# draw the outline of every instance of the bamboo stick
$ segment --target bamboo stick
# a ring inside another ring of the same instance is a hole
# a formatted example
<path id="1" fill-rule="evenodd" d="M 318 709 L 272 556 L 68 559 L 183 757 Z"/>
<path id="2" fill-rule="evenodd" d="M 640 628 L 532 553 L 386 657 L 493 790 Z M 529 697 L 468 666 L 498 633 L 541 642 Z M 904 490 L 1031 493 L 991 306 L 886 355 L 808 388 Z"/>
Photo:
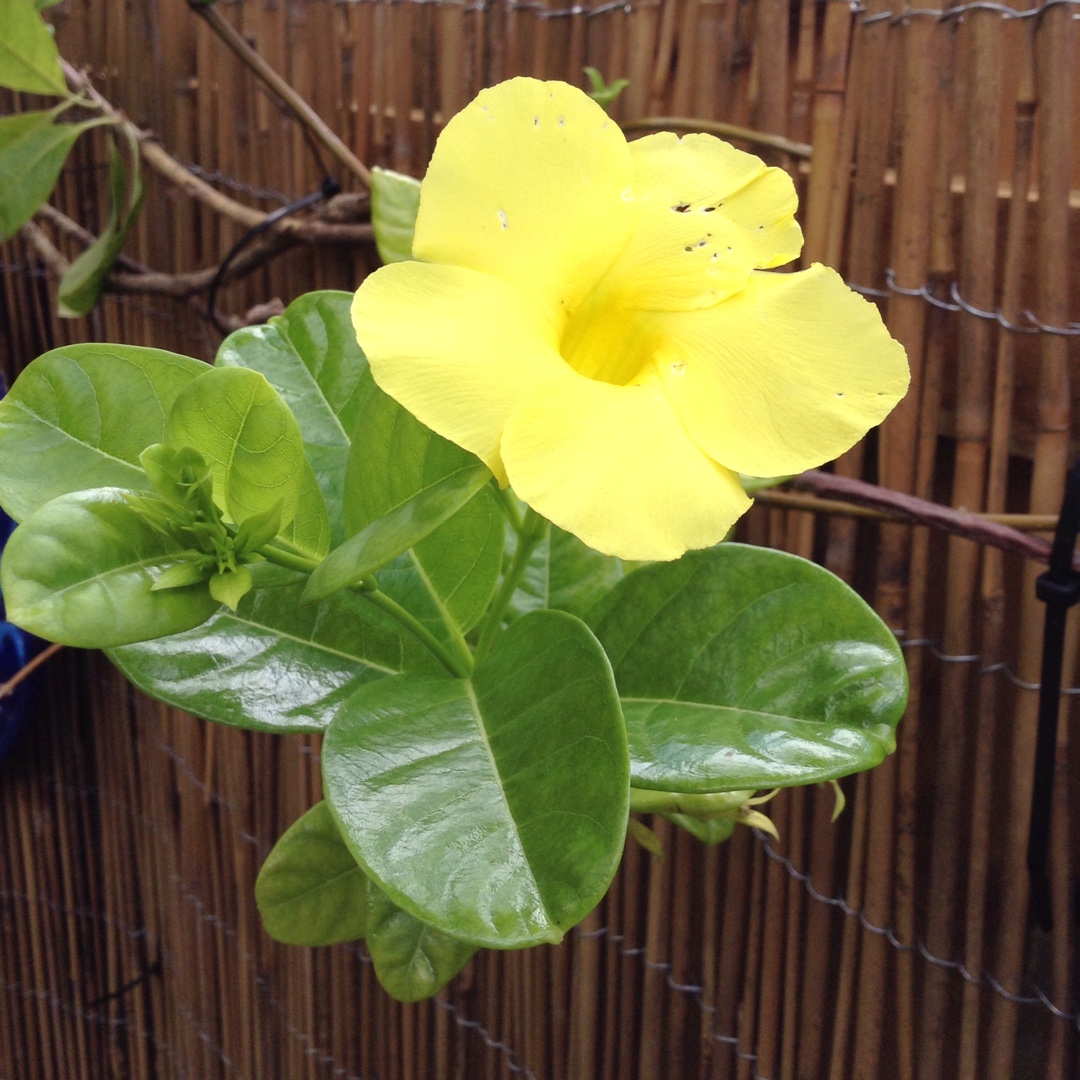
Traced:
<path id="1" fill-rule="evenodd" d="M 1050 8 L 1035 30 L 1039 204 L 1037 210 L 1038 250 L 1037 297 L 1040 319 L 1051 324 L 1068 317 L 1068 213 L 1070 124 L 1072 87 L 1071 76 L 1075 41 L 1066 8 Z M 1022 870 L 1029 824 L 1036 713 L 1035 694 L 1021 696 L 1011 739 L 1009 806 L 1005 843 L 1008 865 L 1017 869 L 1006 881 L 1002 899 L 1010 918 L 998 940 L 997 976 L 1009 990 L 1016 990 L 1022 972 L 1027 904 L 1027 879 Z M 1068 348 L 1065 338 L 1043 334 L 1039 370 L 1038 422 L 1031 493 L 1031 510 L 1052 513 L 1058 509 L 1069 455 L 1069 399 Z M 1019 675 L 1031 683 L 1038 679 L 1042 610 L 1033 595 L 1033 572 L 1024 574 L 1018 660 Z M 1000 998 L 994 1002 L 989 1049 L 991 1080 L 1005 1080 L 1012 1060 L 1017 1020 L 1016 1010 Z"/>

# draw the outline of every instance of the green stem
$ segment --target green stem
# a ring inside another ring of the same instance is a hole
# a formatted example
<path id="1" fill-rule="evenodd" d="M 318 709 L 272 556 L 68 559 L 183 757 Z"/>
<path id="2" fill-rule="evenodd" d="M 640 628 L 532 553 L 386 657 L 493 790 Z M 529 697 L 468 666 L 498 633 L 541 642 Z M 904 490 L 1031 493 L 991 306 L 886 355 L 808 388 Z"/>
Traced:
<path id="1" fill-rule="evenodd" d="M 376 589 L 371 591 L 361 591 L 359 595 L 392 617 L 405 629 L 420 641 L 443 665 L 451 675 L 461 678 L 468 678 L 472 672 L 472 657 L 456 657 L 418 620 L 409 612 L 385 593 Z"/>
<path id="2" fill-rule="evenodd" d="M 518 541 L 515 553 L 494 600 L 486 615 L 481 631 L 476 651 L 477 658 L 482 659 L 488 654 L 501 625 L 503 616 L 528 565 L 531 555 L 542 538 L 548 523 L 530 507 L 526 512 L 521 528 L 518 532 Z"/>
<path id="3" fill-rule="evenodd" d="M 431 652 L 454 677 L 468 678 L 472 670 L 472 658 L 463 640 L 464 654 L 455 656 L 418 620 L 402 606 L 378 589 L 374 577 L 368 577 L 354 587 L 358 594 L 389 615 Z M 283 541 L 262 546 L 259 551 L 267 560 L 283 567 L 309 574 L 315 570 L 319 563 L 296 552 L 287 550 L 281 546 Z"/>
<path id="4" fill-rule="evenodd" d="M 319 563 L 296 552 L 287 550 L 277 544 L 270 543 L 265 545 L 257 551 L 269 561 L 286 568 L 310 574 L 316 569 Z"/>
<path id="5" fill-rule="evenodd" d="M 746 804 L 754 794 L 753 790 L 710 793 L 682 793 L 630 787 L 630 812 L 635 813 L 680 813 L 701 817 L 726 814 Z"/>
<path id="6" fill-rule="evenodd" d="M 524 526 L 524 520 L 517 502 L 510 488 L 498 488 L 498 493 L 505 514 L 516 533 L 521 536 Z"/>

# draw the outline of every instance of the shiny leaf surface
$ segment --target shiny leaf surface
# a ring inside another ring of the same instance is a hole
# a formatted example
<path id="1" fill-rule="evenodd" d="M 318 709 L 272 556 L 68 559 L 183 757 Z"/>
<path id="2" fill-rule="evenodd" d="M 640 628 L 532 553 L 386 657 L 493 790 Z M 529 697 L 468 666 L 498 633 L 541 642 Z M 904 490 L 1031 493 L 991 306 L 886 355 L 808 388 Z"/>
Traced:
<path id="1" fill-rule="evenodd" d="M 432 997 L 457 975 L 477 950 L 476 946 L 466 943 L 425 924 L 394 904 L 389 897 L 369 881 L 366 943 L 380 984 L 397 1001 L 412 1002 Z"/>
<path id="2" fill-rule="evenodd" d="M 343 593 L 317 605 L 300 606 L 300 597 L 307 577 L 266 564 L 251 566 L 256 587 L 240 603 L 235 613 L 222 609 L 201 626 L 189 632 L 112 650 L 109 657 L 136 686 L 155 698 L 202 717 L 235 726 L 278 732 L 317 732 L 325 729 L 340 706 L 361 684 L 406 670 L 430 674 L 442 670 L 436 660 L 392 621 L 354 593 Z"/>
<path id="3" fill-rule="evenodd" d="M 218 607 L 204 583 L 156 591 L 152 587 L 159 576 L 178 561 L 180 546 L 149 525 L 125 500 L 122 490 L 107 488 L 62 495 L 46 504 L 23 522 L 10 537 L 0 567 L 0 580 L 10 621 L 48 640 L 86 648 L 101 648 L 183 631 L 205 621 Z"/>
<path id="4" fill-rule="evenodd" d="M 646 566 L 614 587 L 594 627 L 610 658 L 622 698 L 631 751 L 633 783 L 641 787 L 691 793 L 807 784 L 873 767 L 895 746 L 894 730 L 906 703 L 907 679 L 902 655 L 894 635 L 852 590 L 825 569 L 786 553 L 732 544 L 688 554 L 677 562 Z"/>
<path id="5" fill-rule="evenodd" d="M 285 944 L 319 946 L 357 940 L 365 935 L 368 894 L 367 879 L 347 848 L 325 802 L 320 802 L 305 813 L 281 836 L 263 864 L 255 884 L 255 898 L 265 930 L 274 939 Z"/>
<path id="6" fill-rule="evenodd" d="M 138 458 L 143 449 L 164 439 L 167 416 L 178 394 L 208 368 L 197 360 L 160 350 L 120 345 L 82 344 L 62 347 L 37 358 L 22 373 L 0 405 L 0 502 L 11 516 L 20 521 L 58 495 L 97 487 L 150 488 Z"/>
<path id="7" fill-rule="evenodd" d="M 485 465 L 474 461 L 428 485 L 381 517 L 371 522 L 328 556 L 312 574 L 306 593 L 306 600 L 316 601 L 357 583 L 421 541 L 459 510 L 490 480 L 491 474 Z"/>
<path id="8" fill-rule="evenodd" d="M 593 636 L 579 620 L 558 612 L 535 612 L 516 621 L 470 680 L 401 677 L 364 687 L 339 711 L 326 735 L 323 752 L 324 790 L 352 852 L 395 904 L 443 932 L 478 945 L 513 947 L 558 939 L 603 896 L 621 856 L 628 816 L 628 768 L 622 719 L 607 660 Z"/>
<path id="9" fill-rule="evenodd" d="M 306 454 L 314 470 L 327 504 L 336 515 L 334 524 L 335 544 L 343 539 L 340 507 L 352 433 L 359 416 L 359 384 L 367 362 L 358 345 L 349 312 L 353 294 L 339 291 L 320 291 L 301 295 L 266 325 L 246 327 L 231 334 L 222 343 L 215 362 L 218 367 L 244 367 L 261 372 L 286 402 L 300 426 Z"/>

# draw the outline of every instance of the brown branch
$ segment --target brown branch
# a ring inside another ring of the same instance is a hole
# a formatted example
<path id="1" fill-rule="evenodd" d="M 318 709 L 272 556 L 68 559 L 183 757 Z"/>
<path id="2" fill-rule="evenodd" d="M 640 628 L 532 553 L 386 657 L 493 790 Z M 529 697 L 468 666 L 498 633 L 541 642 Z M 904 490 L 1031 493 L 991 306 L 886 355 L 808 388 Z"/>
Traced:
<path id="1" fill-rule="evenodd" d="M 1042 563 L 1049 563 L 1051 544 L 1047 541 L 1021 532 L 1009 526 L 968 511 L 949 507 L 851 478 L 833 475 L 817 470 L 811 470 L 792 479 L 791 484 L 819 495 L 874 509 L 918 525 L 923 525 L 1006 551 L 1013 552 Z M 1080 571 L 1080 555 L 1074 555 L 1073 566 Z"/>
<path id="2" fill-rule="evenodd" d="M 352 152 L 295 89 L 275 71 L 213 5 L 199 0 L 189 0 L 189 5 L 237 56 L 326 148 L 367 188 L 371 188 L 371 175 L 369 170 Z"/>
<path id="3" fill-rule="evenodd" d="M 29 661 L 8 680 L 0 684 L 0 700 L 12 694 L 22 682 L 40 666 L 50 659 L 65 646 L 57 643 L 52 643 Z"/>
<path id="4" fill-rule="evenodd" d="M 223 194 L 176 161 L 151 133 L 140 128 L 95 89 L 87 76 L 62 60 L 66 78 L 73 89 L 86 95 L 98 110 L 136 139 L 144 162 L 171 184 L 216 212 L 247 229 L 262 226 L 267 216 L 262 211 L 245 205 Z M 349 244 L 370 243 L 373 237 L 370 225 L 326 220 L 319 213 L 305 218 L 287 217 L 269 226 L 272 232 L 294 236 L 301 241 L 323 244 Z"/>

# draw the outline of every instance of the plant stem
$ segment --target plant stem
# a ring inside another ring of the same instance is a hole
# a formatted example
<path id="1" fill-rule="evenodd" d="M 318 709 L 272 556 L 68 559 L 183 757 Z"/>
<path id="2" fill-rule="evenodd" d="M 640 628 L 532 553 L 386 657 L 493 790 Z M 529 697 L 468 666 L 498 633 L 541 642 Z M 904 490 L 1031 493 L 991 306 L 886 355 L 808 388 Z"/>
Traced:
<path id="1" fill-rule="evenodd" d="M 498 493 L 504 512 L 515 532 L 520 536 L 524 527 L 524 519 L 516 500 L 510 488 L 503 488 L 499 487 Z"/>
<path id="2" fill-rule="evenodd" d="M 527 511 L 518 534 L 518 541 L 515 553 L 494 600 L 486 615 L 481 631 L 476 653 L 477 659 L 483 659 L 490 650 L 507 608 L 526 568 L 533 551 L 542 538 L 548 523 L 530 507 Z"/>
<path id="3" fill-rule="evenodd" d="M 449 636 L 450 642 L 466 670 L 471 671 L 474 665 L 473 654 L 458 623 L 431 582 L 421 563 L 417 558 L 414 550 L 410 550 L 409 555 L 415 569 L 431 599 Z"/>
<path id="4" fill-rule="evenodd" d="M 54 642 L 30 660 L 11 677 L 6 682 L 0 683 L 0 699 L 11 695 L 16 689 L 31 673 L 48 660 L 65 646 Z"/>
<path id="5" fill-rule="evenodd" d="M 425 626 L 403 607 L 386 594 L 377 589 L 361 591 L 359 595 L 393 618 L 424 645 L 443 665 L 451 675 L 461 678 L 468 678 L 472 672 L 472 657 L 455 657 Z"/>
<path id="6" fill-rule="evenodd" d="M 275 544 L 266 544 L 257 552 L 262 555 L 269 561 L 286 568 L 309 574 L 315 570 L 319 563 L 301 554 L 286 550 Z"/>
<path id="7" fill-rule="evenodd" d="M 750 790 L 709 793 L 682 793 L 630 787 L 630 813 L 680 813 L 702 817 L 727 814 L 748 803 L 755 792 Z"/>

